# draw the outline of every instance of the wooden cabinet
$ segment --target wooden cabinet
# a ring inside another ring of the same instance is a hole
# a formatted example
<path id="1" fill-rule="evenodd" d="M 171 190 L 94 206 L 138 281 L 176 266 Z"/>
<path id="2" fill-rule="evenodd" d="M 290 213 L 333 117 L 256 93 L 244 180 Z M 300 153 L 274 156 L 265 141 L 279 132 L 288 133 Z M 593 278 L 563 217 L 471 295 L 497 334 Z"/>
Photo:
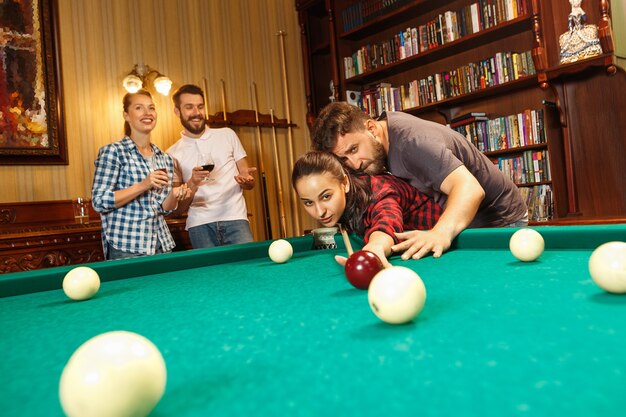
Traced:
<path id="1" fill-rule="evenodd" d="M 441 0 L 436 2 L 421 0 L 322 0 L 296 2 L 302 29 L 303 54 L 310 122 L 331 99 L 357 101 L 389 89 L 386 110 L 404 111 L 422 118 L 446 124 L 459 115 L 474 112 L 483 112 L 493 119 L 519 114 L 527 110 L 542 110 L 547 143 L 503 149 L 487 154 L 492 158 L 516 158 L 529 151 L 547 151 L 549 155 L 551 179 L 520 185 L 526 187 L 544 186 L 552 191 L 554 220 L 575 217 L 584 220 L 626 216 L 626 140 L 622 133 L 626 127 L 626 89 L 626 76 L 615 55 L 609 0 L 585 0 L 582 6 L 589 16 L 588 23 L 598 24 L 603 54 L 574 64 L 559 65 L 559 35 L 568 29 L 569 3 L 558 0 Z M 486 69 L 495 57 L 508 54 L 526 54 L 535 71 L 517 71 L 503 82 L 493 83 Z M 417 54 L 409 46 L 413 33 L 418 38 Z M 414 95 L 425 94 L 424 100 L 411 99 L 412 90 Z M 332 93 L 327 85 L 331 80 L 335 89 Z M 454 74 L 455 83 L 444 78 Z M 371 103 L 362 106 L 371 113 Z"/>
<path id="2" fill-rule="evenodd" d="M 51 201 L 16 203 L 0 203 L 0 274 L 39 269 L 58 266 L 73 265 L 104 260 L 102 245 L 100 216 L 89 206 L 89 220 L 84 225 L 75 222 L 71 199 Z M 185 226 L 186 217 L 173 217 L 166 220 L 176 244 L 175 250 L 192 249 Z"/>

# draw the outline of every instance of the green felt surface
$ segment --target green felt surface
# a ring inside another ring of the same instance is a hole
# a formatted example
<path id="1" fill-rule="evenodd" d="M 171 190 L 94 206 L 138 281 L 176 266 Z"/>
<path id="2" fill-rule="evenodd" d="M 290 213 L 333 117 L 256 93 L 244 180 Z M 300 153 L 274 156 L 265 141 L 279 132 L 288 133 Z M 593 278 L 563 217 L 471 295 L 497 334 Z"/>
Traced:
<path id="1" fill-rule="evenodd" d="M 417 270 L 428 290 L 425 308 L 415 322 L 397 327 L 380 322 L 369 309 L 366 292 L 351 288 L 332 256 L 344 250 L 310 251 L 308 238 L 292 239 L 296 252 L 288 264 L 274 264 L 264 255 L 268 242 L 217 251 L 222 264 L 181 269 L 205 258 L 216 264 L 212 250 L 166 255 L 145 261 L 94 264 L 100 271 L 145 270 L 156 263 L 165 272 L 106 281 L 95 298 L 81 303 L 68 300 L 60 289 L 0 298 L 0 414 L 10 416 L 61 416 L 57 384 L 64 365 L 77 347 L 91 337 L 110 330 L 130 330 L 150 338 L 162 352 L 168 368 L 167 391 L 152 416 L 380 416 L 619 416 L 626 410 L 626 297 L 604 293 L 590 279 L 586 264 L 594 246 L 608 240 L 626 240 L 626 225 L 605 227 L 542 228 L 548 248 L 538 262 L 522 263 L 514 259 L 504 244 L 514 230 L 465 231 L 452 250 L 439 259 L 428 258 L 405 262 L 393 257 L 393 263 Z M 25 281 L 39 273 L 14 274 L 13 278 Z"/>

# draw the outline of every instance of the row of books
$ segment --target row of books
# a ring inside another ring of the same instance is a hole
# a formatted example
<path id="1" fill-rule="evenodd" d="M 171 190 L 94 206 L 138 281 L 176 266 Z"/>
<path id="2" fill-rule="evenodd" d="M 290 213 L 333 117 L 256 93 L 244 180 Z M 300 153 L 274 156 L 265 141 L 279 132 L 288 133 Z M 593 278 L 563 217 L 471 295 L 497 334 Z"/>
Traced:
<path id="1" fill-rule="evenodd" d="M 528 207 L 529 221 L 541 222 L 549 220 L 553 218 L 554 211 L 553 196 L 551 185 L 545 184 L 543 185 L 538 185 L 531 187 L 522 187 L 519 189 Z"/>
<path id="2" fill-rule="evenodd" d="M 353 104 L 357 105 L 372 117 L 376 117 L 385 111 L 398 111 L 421 106 L 505 83 L 526 76 L 536 74 L 530 51 L 522 53 L 499 52 L 494 56 L 476 63 L 471 63 L 453 70 L 430 75 L 420 80 L 414 80 L 405 85 L 395 87 L 388 83 L 379 83 L 360 92 L 346 91 L 354 97 Z"/>
<path id="3" fill-rule="evenodd" d="M 343 31 L 347 32 L 371 20 L 392 10 L 409 2 L 409 0 L 363 0 L 354 3 L 342 10 L 341 15 L 342 17 Z"/>
<path id="4" fill-rule="evenodd" d="M 503 21 L 510 20 L 529 13 L 530 9 L 528 0 L 481 0 L 458 11 L 449 11 L 437 17 L 439 31 L 444 32 L 445 30 L 452 31 L 456 26 L 459 33 L 460 26 L 466 28 L 471 27 L 473 31 L 465 33 L 474 33 L 480 30 L 492 27 Z M 365 0 L 356 2 L 341 11 L 343 32 L 347 32 L 375 18 L 407 3 L 407 0 Z M 453 21 L 452 14 L 456 14 Z"/>
<path id="5" fill-rule="evenodd" d="M 458 11 L 448 11 L 415 28 L 410 27 L 397 33 L 391 38 L 375 44 L 369 44 L 362 46 L 349 57 L 343 57 L 345 78 L 349 78 L 418 54 L 491 27 L 508 20 L 514 19 L 527 12 L 527 0 L 505 0 L 509 4 L 504 5 L 504 0 L 484 0 L 466 6 Z M 500 10 L 496 7 L 499 2 L 504 9 Z"/>
<path id="6" fill-rule="evenodd" d="M 549 154 L 547 150 L 541 150 L 537 151 L 526 151 L 518 156 L 504 157 L 498 158 L 497 163 L 499 169 L 516 184 L 524 184 L 551 181 L 551 174 L 549 164 Z"/>
<path id="7" fill-rule="evenodd" d="M 482 152 L 488 152 L 546 143 L 546 138 L 543 109 L 531 110 L 527 109 L 520 113 L 491 119 L 482 114 L 451 122 L 450 127 L 463 135 Z"/>

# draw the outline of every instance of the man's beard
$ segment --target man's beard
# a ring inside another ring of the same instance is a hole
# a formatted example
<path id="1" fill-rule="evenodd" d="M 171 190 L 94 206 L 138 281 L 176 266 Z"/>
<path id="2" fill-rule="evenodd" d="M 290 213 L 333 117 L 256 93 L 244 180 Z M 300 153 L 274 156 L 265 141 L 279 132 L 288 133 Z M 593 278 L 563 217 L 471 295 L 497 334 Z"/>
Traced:
<path id="1" fill-rule="evenodd" d="M 383 145 L 373 139 L 373 145 L 372 143 L 374 153 L 372 160 L 368 165 L 362 168 L 362 171 L 370 175 L 374 175 L 382 173 L 386 171 L 386 158 L 385 151 Z"/>
<path id="2" fill-rule="evenodd" d="M 181 117 L 180 119 L 183 126 L 186 130 L 193 134 L 200 134 L 204 132 L 206 125 L 206 120 L 201 116 L 195 116 L 187 120 L 185 120 Z M 202 120 L 200 127 L 196 128 L 192 126 L 190 122 L 193 120 Z"/>

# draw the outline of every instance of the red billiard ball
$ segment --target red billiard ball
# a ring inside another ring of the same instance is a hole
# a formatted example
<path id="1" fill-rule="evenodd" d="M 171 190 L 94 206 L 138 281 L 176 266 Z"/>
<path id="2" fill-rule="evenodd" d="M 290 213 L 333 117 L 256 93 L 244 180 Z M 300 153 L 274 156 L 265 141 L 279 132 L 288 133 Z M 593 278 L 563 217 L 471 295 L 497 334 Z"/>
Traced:
<path id="1" fill-rule="evenodd" d="M 359 289 L 368 289 L 370 283 L 376 274 L 383 269 L 383 265 L 378 256 L 371 252 L 366 250 L 361 250 L 353 253 L 348 259 L 345 265 L 345 273 L 348 280 L 353 286 Z"/>

